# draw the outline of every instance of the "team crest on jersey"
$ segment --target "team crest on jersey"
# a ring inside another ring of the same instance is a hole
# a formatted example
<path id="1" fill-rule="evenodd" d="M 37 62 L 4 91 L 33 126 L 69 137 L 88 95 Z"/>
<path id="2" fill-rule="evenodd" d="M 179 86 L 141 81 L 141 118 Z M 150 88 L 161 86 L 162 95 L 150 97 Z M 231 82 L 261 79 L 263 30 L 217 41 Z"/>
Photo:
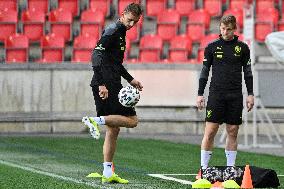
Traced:
<path id="1" fill-rule="evenodd" d="M 239 46 L 235 46 L 235 51 L 237 54 L 241 52 L 241 47 Z"/>
<path id="2" fill-rule="evenodd" d="M 235 47 L 234 51 L 235 50 L 234 56 L 240 56 L 241 48 L 240 46 L 235 46 Z"/>

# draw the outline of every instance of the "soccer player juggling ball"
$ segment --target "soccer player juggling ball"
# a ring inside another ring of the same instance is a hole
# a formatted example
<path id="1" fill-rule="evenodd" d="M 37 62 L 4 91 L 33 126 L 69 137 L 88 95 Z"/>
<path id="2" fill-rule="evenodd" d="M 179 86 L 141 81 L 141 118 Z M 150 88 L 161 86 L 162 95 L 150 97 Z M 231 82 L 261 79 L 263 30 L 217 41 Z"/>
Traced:
<path id="1" fill-rule="evenodd" d="M 225 153 L 227 160 L 227 166 L 234 166 L 237 153 L 237 138 L 239 126 L 242 122 L 243 96 L 242 91 L 242 72 L 243 72 L 248 95 L 246 99 L 246 105 L 249 112 L 253 107 L 254 103 L 253 84 L 253 77 L 251 69 L 250 52 L 248 45 L 238 40 L 238 36 L 234 35 L 237 28 L 236 23 L 236 18 L 232 15 L 226 15 L 221 18 L 219 28 L 220 26 L 220 33 L 219 38 L 212 42 L 205 48 L 203 64 L 203 67 L 200 74 L 197 102 L 197 108 L 202 109 L 205 105 L 205 100 L 203 96 L 204 90 L 207 82 L 210 69 L 212 66 L 212 76 L 210 84 L 208 100 L 206 110 L 206 122 L 204 134 L 201 146 L 201 165 L 202 169 L 208 168 L 207 167 L 212 154 L 214 139 L 219 127 L 222 123 L 226 123 L 226 129 L 227 135 L 225 149 Z"/>
<path id="2" fill-rule="evenodd" d="M 105 28 L 100 39 L 97 44 L 92 54 L 92 63 L 94 74 L 91 83 L 97 113 L 97 117 L 83 117 L 82 122 L 89 127 L 91 135 L 97 139 L 100 137 L 99 127 L 106 127 L 106 133 L 103 148 L 103 158 L 104 156 L 102 183 L 120 183 L 124 184 L 128 183 L 128 180 L 122 179 L 112 171 L 114 154 L 116 149 L 116 143 L 120 129 L 120 127 L 133 128 L 137 126 L 138 122 L 135 110 L 133 107 L 128 108 L 121 105 L 118 100 L 118 94 L 121 88 L 123 87 L 121 83 L 121 76 L 129 82 L 133 86 L 141 91 L 143 87 L 141 83 L 132 77 L 127 71 L 122 64 L 123 63 L 124 53 L 126 45 L 125 39 L 127 30 L 131 29 L 139 20 L 142 13 L 142 9 L 140 5 L 135 3 L 130 3 L 124 10 L 120 17 L 116 22 L 109 25 Z"/>

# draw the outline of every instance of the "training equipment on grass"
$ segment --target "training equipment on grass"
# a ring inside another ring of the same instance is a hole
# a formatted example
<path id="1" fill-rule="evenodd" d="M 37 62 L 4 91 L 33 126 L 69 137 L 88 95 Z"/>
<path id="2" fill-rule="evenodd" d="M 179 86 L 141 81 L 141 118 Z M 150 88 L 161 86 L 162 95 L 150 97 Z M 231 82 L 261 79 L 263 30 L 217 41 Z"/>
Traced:
<path id="1" fill-rule="evenodd" d="M 238 167 L 228 166 L 230 167 L 226 167 L 224 171 L 223 169 L 223 179 L 224 181 L 229 180 L 235 180 L 240 177 L 241 177 L 243 171 Z"/>
<path id="2" fill-rule="evenodd" d="M 200 179 L 196 180 L 196 181 L 192 183 L 192 188 L 211 188 L 212 185 L 208 180 L 204 179 Z"/>
<path id="3" fill-rule="evenodd" d="M 241 187 L 233 180 L 227 180 L 228 181 L 224 181 L 222 184 L 223 188 L 233 188 L 236 189 Z"/>
<path id="4" fill-rule="evenodd" d="M 205 169 L 201 169 L 201 178 L 208 180 L 212 184 L 216 183 L 217 181 L 222 182 L 226 184 L 235 184 L 231 182 L 233 180 L 242 188 L 267 188 L 271 187 L 274 188 L 280 186 L 279 180 L 275 171 L 271 169 L 262 168 L 253 166 L 245 165 L 247 166 L 220 166 L 208 167 Z M 230 182 L 225 182 L 228 181 Z"/>
<path id="5" fill-rule="evenodd" d="M 224 184 L 222 182 L 218 181 L 214 183 L 213 183 L 211 187 L 211 189 L 219 189 L 223 188 L 222 184 Z"/>
<path id="6" fill-rule="evenodd" d="M 202 170 L 202 178 L 204 178 L 211 182 L 212 183 L 214 183 L 218 181 L 222 182 L 223 180 L 223 175 L 222 170 L 221 170 L 216 167 L 209 167 L 207 168 Z"/>
<path id="7" fill-rule="evenodd" d="M 253 186 L 251 174 L 250 169 L 248 164 L 247 166 L 246 164 L 245 169 L 242 181 L 241 188 L 253 188 Z"/>
<path id="8" fill-rule="evenodd" d="M 119 101 L 123 106 L 128 107 L 133 107 L 139 102 L 140 96 L 139 90 L 132 86 L 131 85 L 127 85 L 127 86 L 121 89 L 118 95 Z"/>

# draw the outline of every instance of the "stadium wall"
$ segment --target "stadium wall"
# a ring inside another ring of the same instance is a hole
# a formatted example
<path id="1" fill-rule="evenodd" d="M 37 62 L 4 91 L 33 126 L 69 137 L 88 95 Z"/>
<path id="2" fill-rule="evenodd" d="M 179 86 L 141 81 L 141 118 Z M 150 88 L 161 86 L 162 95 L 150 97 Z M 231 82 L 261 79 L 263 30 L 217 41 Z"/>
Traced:
<path id="1" fill-rule="evenodd" d="M 1 86 L 0 97 L 0 133 L 21 132 L 49 133 L 50 132 L 80 132 L 86 129 L 79 123 L 82 116 L 95 114 L 95 105 L 89 84 L 92 76 L 91 65 L 73 64 L 68 63 L 43 65 L 39 64 L 27 63 L 29 64 L 0 65 L 0 82 Z M 155 130 L 159 133 L 190 133 L 194 134 L 202 132 L 202 127 L 197 127 L 203 124 L 203 112 L 200 113 L 194 108 L 198 83 L 198 77 L 201 66 L 196 64 L 189 65 L 177 64 L 166 65 L 152 64 L 133 65 L 129 64 L 127 66 L 131 74 L 143 83 L 144 87 L 137 111 L 143 126 L 130 131 L 125 128 L 124 132 L 134 132 L 143 133 L 146 127 L 152 127 L 153 123 L 156 123 Z M 275 75 L 273 71 L 269 72 L 265 69 L 264 76 L 260 74 L 269 84 L 268 89 L 281 90 L 283 87 L 280 82 L 276 82 L 271 75 Z M 284 100 L 280 98 L 278 93 L 278 97 L 277 102 L 266 100 L 264 104 L 267 102 L 277 106 L 280 111 L 284 108 Z M 263 93 L 263 99 L 267 99 L 265 95 L 273 95 L 273 93 Z M 279 77 L 284 78 L 284 72 L 278 72 Z M 283 124 L 280 120 L 279 125 Z"/>

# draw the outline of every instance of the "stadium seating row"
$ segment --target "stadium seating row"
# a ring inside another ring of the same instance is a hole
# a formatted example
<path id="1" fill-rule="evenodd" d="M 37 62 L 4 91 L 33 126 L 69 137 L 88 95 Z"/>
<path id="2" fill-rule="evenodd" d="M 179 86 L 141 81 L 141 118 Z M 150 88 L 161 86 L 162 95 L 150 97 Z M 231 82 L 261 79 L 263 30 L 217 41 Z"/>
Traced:
<path id="1" fill-rule="evenodd" d="M 63 36 L 57 36 L 54 34 L 49 34 L 42 37 L 40 42 L 41 52 L 41 59 L 37 60 L 37 62 L 42 63 L 60 63 L 64 61 L 64 56 L 65 42 Z M 17 33 L 10 36 L 5 40 L 5 45 L 6 63 L 20 62 L 24 63 L 28 61 L 29 55 L 29 40 L 26 35 Z M 161 57 L 161 53 L 163 49 L 163 39 L 158 35 L 150 34 L 142 37 L 141 39 L 140 46 L 139 61 L 144 62 L 158 62 L 162 61 Z M 167 61 L 172 62 L 188 62 L 190 56 L 192 52 L 192 41 L 190 37 L 186 35 L 182 34 L 176 36 L 170 40 L 169 56 Z M 84 62 L 88 63 L 91 59 L 91 50 L 95 47 L 97 40 L 88 34 L 84 35 L 80 35 L 75 38 L 74 41 L 72 56 L 72 62 Z M 200 62 L 203 58 L 203 53 L 204 49 L 208 43 L 212 40 L 217 38 L 219 34 L 209 34 L 211 35 L 204 36 L 201 41 L 200 47 L 198 51 L 198 57 L 197 61 Z M 129 45 L 125 48 L 129 51 L 130 46 Z"/>
<path id="2" fill-rule="evenodd" d="M 49 33 L 53 33 L 59 36 L 64 37 L 65 41 L 72 41 L 72 24 L 73 18 L 71 12 L 61 8 L 52 10 L 48 15 L 48 21 L 45 20 L 46 14 L 34 8 L 22 12 L 21 19 L 21 26 L 20 31 L 28 37 L 31 42 L 39 41 L 41 37 L 45 34 L 45 28 L 46 22 L 49 26 Z M 82 35 L 88 33 L 96 38 L 98 38 L 104 25 L 105 17 L 102 11 L 96 11 L 92 9 L 89 9 L 82 12 L 80 20 L 80 30 Z M 14 10 L 6 9 L 0 12 L 0 41 L 4 41 L 6 38 L 12 34 L 17 33 L 18 19 L 17 12 Z"/>
<path id="3" fill-rule="evenodd" d="M 63 63 L 64 59 L 65 42 L 63 36 L 57 36 L 54 34 L 47 34 L 49 35 L 42 36 L 40 41 L 41 53 L 41 59 L 37 60 L 38 63 Z M 29 40 L 27 36 L 23 34 L 16 33 L 8 37 L 5 41 L 5 60 L 7 64 L 16 62 L 19 63 L 24 63 L 28 62 L 29 54 Z M 84 35 L 80 35 L 75 38 L 74 41 L 72 56 L 72 62 L 89 62 L 91 58 L 91 50 L 95 47 L 97 40 L 89 35 L 88 34 Z"/>
<path id="4" fill-rule="evenodd" d="M 32 41 L 39 41 L 45 32 L 45 13 L 42 12 L 35 9 L 22 12 L 21 20 L 22 26 L 21 31 Z M 277 9 L 273 8 L 270 8 L 263 10 L 262 14 L 256 14 L 256 32 L 255 36 L 258 41 L 263 42 L 267 34 L 272 32 L 275 30 L 282 31 L 284 28 L 284 21 L 279 19 L 279 13 Z M 60 8 L 61 9 L 56 9 L 50 12 L 48 22 L 50 29 L 50 33 L 63 36 L 66 41 L 72 41 L 72 14 L 64 9 Z M 157 16 L 157 33 L 165 40 L 169 40 L 176 35 L 177 35 L 180 24 L 180 14 L 174 9 L 166 9 Z M 191 12 L 188 17 L 187 34 L 191 36 L 194 42 L 199 42 L 209 28 L 210 24 L 210 14 L 204 9 L 199 9 Z M 82 12 L 80 20 L 80 30 L 82 35 L 89 33 L 98 39 L 104 25 L 105 19 L 104 13 L 101 11 L 97 11 L 93 9 L 89 9 Z M 18 21 L 17 12 L 13 10 L 6 9 L 0 12 L 0 40 L 3 41 L 10 35 L 17 32 L 17 25 Z M 236 16 L 239 26 L 240 31 L 243 26 L 242 18 L 243 12 L 239 9 L 229 9 L 224 12 L 224 14 L 232 14 Z M 142 21 L 140 24 L 133 29 L 128 36 L 131 41 L 137 41 L 139 37 L 139 33 L 142 26 Z"/>
<path id="5" fill-rule="evenodd" d="M 199 0 L 202 1 L 202 8 L 208 11 L 211 16 L 222 16 L 222 6 L 228 3 L 228 9 L 238 9 L 242 10 L 245 4 L 254 2 L 251 0 Z M 144 0 L 146 1 L 138 0 L 117 0 L 118 4 L 116 9 L 120 15 L 126 5 L 132 2 L 138 2 L 143 4 L 145 2 L 144 6 L 146 10 L 145 14 L 148 16 L 156 16 L 165 9 L 167 9 L 168 0 Z M 192 10 L 196 9 L 198 0 L 174 0 L 174 8 L 178 11 L 181 16 L 185 16 L 189 15 Z M 79 16 L 80 12 L 80 7 L 82 2 L 79 0 L 57 0 L 57 8 L 62 8 L 67 10 L 71 12 L 73 16 Z M 32 9 L 34 8 L 45 13 L 49 12 L 51 6 L 49 0 L 27 0 L 27 5 L 24 7 L 27 9 Z M 102 11 L 106 15 L 109 13 L 112 0 L 88 0 L 89 8 Z M 278 4 L 282 4 L 281 10 L 283 10 L 283 3 L 279 3 L 279 0 L 254 0 L 256 5 L 256 12 L 259 13 L 268 8 L 275 8 Z M 0 0 L 0 10 L 9 9 L 14 10 L 18 10 L 18 0 Z"/>
<path id="6" fill-rule="evenodd" d="M 79 16 L 80 12 L 80 8 L 82 1 L 78 0 L 56 0 L 57 2 L 57 8 L 61 8 L 71 12 L 73 17 L 74 16 Z M 41 12 L 48 13 L 51 9 L 51 1 L 49 0 L 27 0 L 27 4 L 25 5 L 25 9 L 36 9 Z M 89 8 L 97 10 L 101 10 L 106 16 L 109 12 L 110 6 L 112 0 L 88 0 Z M 19 0 L 0 0 L 0 11 L 3 10 L 8 9 L 16 11 L 18 11 L 19 7 Z"/>
<path id="7" fill-rule="evenodd" d="M 53 56 L 46 55 L 46 47 L 43 42 L 45 38 L 63 38 L 63 44 L 59 42 L 59 47 L 53 47 L 49 46 L 48 48 L 59 48 L 64 49 L 66 42 L 73 42 L 72 61 L 90 61 L 90 55 L 83 56 L 77 55 L 78 48 L 82 48 L 86 51 L 90 52 L 90 46 L 94 46 L 99 37 L 105 22 L 106 16 L 110 10 L 111 0 L 89 0 L 89 9 L 84 10 L 80 10 L 80 0 L 57 0 L 58 4 L 58 8 L 54 9 L 50 9 L 49 0 L 27 0 L 27 8 L 19 12 L 19 6 L 17 0 L 6 1 L 0 0 L 0 41 L 4 42 L 6 51 L 5 59 L 7 62 L 28 61 L 28 54 L 19 58 L 12 56 L 12 49 L 23 48 L 28 48 L 30 42 L 40 42 L 40 46 L 42 51 L 42 58 L 39 62 L 49 62 L 53 61 L 57 62 L 64 61 L 64 51 L 61 50 L 61 55 Z M 170 62 L 174 61 L 188 62 L 192 51 L 192 43 L 196 43 L 200 44 L 197 55 L 197 61 L 202 60 L 202 56 L 203 44 L 208 42 L 210 32 L 209 28 L 212 17 L 224 14 L 231 14 L 235 15 L 238 21 L 240 34 L 243 26 L 243 6 L 253 1 L 245 0 L 202 0 L 202 8 L 197 7 L 197 0 L 175 0 L 174 8 L 167 8 L 167 0 L 145 0 L 146 12 L 144 16 L 151 16 L 155 17 L 156 27 L 156 35 L 145 35 L 140 39 L 143 27 L 143 19 L 140 19 L 139 23 L 127 33 L 127 54 L 130 54 L 131 42 L 139 42 L 139 60 L 145 62 L 155 62 L 160 61 L 161 53 L 164 43 L 170 43 L 170 48 L 167 58 Z M 279 1 L 275 0 L 255 0 L 256 8 L 255 37 L 257 41 L 263 42 L 267 34 L 276 30 L 284 30 L 284 25 L 283 16 L 279 14 Z M 118 0 L 117 12 L 122 12 L 123 8 L 130 2 L 139 2 L 139 0 Z M 72 30 L 73 18 L 78 18 L 80 25 L 80 33 L 75 34 Z M 17 47 L 17 43 L 8 41 L 18 39 L 19 35 L 27 39 L 28 44 Z M 183 16 L 187 17 L 186 33 L 180 34 L 179 30 Z M 75 45 L 81 43 L 86 37 L 94 43 L 84 47 Z M 147 44 L 148 41 L 157 41 L 158 47 Z M 222 6 L 228 2 L 228 9 L 222 12 Z M 176 41 L 180 43 L 184 39 L 184 43 L 177 45 Z M 263 10 L 263 6 L 269 7 Z M 73 40 L 73 36 L 76 36 Z"/>

